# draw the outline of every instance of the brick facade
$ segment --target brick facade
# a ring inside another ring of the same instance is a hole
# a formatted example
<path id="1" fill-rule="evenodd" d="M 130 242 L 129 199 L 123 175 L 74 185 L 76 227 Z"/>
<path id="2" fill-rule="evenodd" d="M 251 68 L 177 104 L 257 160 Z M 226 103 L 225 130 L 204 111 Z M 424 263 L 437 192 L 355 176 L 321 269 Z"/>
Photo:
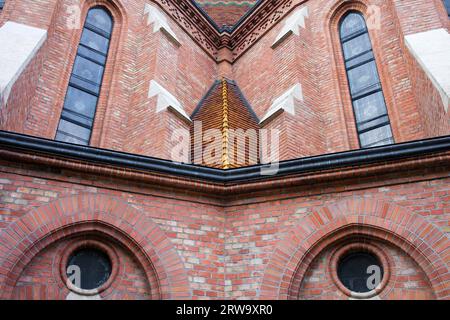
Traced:
<path id="1" fill-rule="evenodd" d="M 367 246 L 383 252 L 387 274 L 377 299 L 450 299 L 450 148 L 444 147 L 432 153 L 379 161 L 348 164 L 338 168 L 294 172 L 229 183 L 171 174 L 112 163 L 83 160 L 76 154 L 61 156 L 51 150 L 35 152 L 0 144 L 0 299 L 66 299 L 71 291 L 65 282 L 63 258 L 73 245 L 84 241 L 101 243 L 114 253 L 115 276 L 99 294 L 104 299 L 351 299 L 335 275 L 335 253 L 348 245 Z M 450 31 L 450 22 L 441 0 L 394 1 L 372 0 L 340 0 L 274 1 L 280 16 L 258 15 L 257 7 L 234 32 L 221 34 L 197 27 L 207 22 L 199 11 L 194 25 L 172 1 L 116 0 L 8 0 L 0 15 L 0 27 L 8 20 L 48 30 L 47 40 L 16 81 L 7 102 L 0 109 L 0 130 L 54 140 L 82 29 L 67 28 L 71 5 L 79 4 L 82 27 L 88 9 L 100 4 L 113 15 L 114 27 L 90 145 L 83 153 L 95 153 L 96 148 L 139 155 L 146 159 L 169 159 L 174 146 L 173 133 L 181 129 L 192 132 L 193 124 L 169 109 L 157 111 L 158 97 L 149 97 L 150 80 L 155 80 L 178 100 L 191 119 L 204 121 L 209 128 L 222 129 L 222 79 L 232 88 L 230 127 L 280 130 L 280 161 L 360 149 L 337 26 L 345 13 L 357 10 L 370 20 L 374 8 L 379 9 L 381 27 L 369 30 L 395 141 L 400 143 L 450 135 L 450 119 L 438 90 L 404 43 L 405 35 L 440 28 Z M 275 99 L 299 82 L 304 100 L 295 102 L 295 114 L 283 111 L 261 124 L 256 122 L 265 116 Z M 303 5 L 309 7 L 305 25 L 273 47 L 273 43 L 291 14 Z M 145 3 L 152 3 L 161 11 L 178 39 L 178 45 L 165 30 L 154 31 L 146 18 Z M 217 23 L 237 20 L 242 13 L 230 9 L 211 14 Z M 214 83 L 217 91 L 206 95 Z M 270 5 L 264 0 L 259 6 Z"/>

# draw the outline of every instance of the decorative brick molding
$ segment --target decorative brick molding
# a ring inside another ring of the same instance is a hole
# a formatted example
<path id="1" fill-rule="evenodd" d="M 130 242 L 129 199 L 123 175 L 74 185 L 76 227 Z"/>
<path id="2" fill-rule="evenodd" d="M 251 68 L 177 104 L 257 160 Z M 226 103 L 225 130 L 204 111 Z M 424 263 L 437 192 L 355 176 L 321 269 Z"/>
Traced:
<path id="1" fill-rule="evenodd" d="M 80 195 L 61 199 L 47 205 L 42 206 L 31 212 L 9 226 L 0 233 L 0 299 L 7 299 L 11 297 L 16 282 L 22 271 L 33 258 L 37 254 L 51 244 L 65 238 L 88 233 L 111 238 L 120 243 L 135 256 L 145 271 L 151 290 L 151 299 L 186 299 L 191 297 L 191 292 L 186 271 L 182 262 L 173 245 L 162 230 L 149 218 L 145 214 L 117 198 L 101 195 Z"/>
<path id="2" fill-rule="evenodd" d="M 355 198 L 318 209 L 302 219 L 288 233 L 273 251 L 272 256 L 266 268 L 261 286 L 260 299 L 297 299 L 302 280 L 312 261 L 321 251 L 345 237 L 358 235 L 370 238 L 386 241 L 401 249 L 413 259 L 422 269 L 428 277 L 437 299 L 450 299 L 450 283 L 445 281 L 450 277 L 448 248 L 450 248 L 450 240 L 440 229 L 420 216 L 411 214 L 405 209 L 396 205 L 368 199 L 359 199 Z"/>
<path id="3" fill-rule="evenodd" d="M 161 31 L 168 36 L 170 40 L 174 41 L 179 47 L 181 44 L 178 38 L 174 32 L 170 27 L 165 16 L 157 7 L 145 3 L 145 8 L 144 10 L 145 14 L 148 14 L 148 18 L 147 25 L 153 24 L 153 32 Z"/>
<path id="4" fill-rule="evenodd" d="M 221 42 L 219 33 L 211 24 L 200 12 L 196 6 L 189 1 L 179 0 L 165 0 L 157 1 L 153 0 L 152 2 L 161 6 L 164 11 L 188 33 L 209 55 L 215 58 L 217 53 L 217 49 L 220 45 Z"/>
<path id="5" fill-rule="evenodd" d="M 228 47 L 233 53 L 233 61 L 236 60 L 260 38 L 291 11 L 307 0 L 271 0 L 260 3 L 246 19 L 230 32 L 227 30 L 217 30 L 213 25 L 199 10 L 196 6 L 188 1 L 180 0 L 164 0 L 158 1 L 152 0 L 162 7 L 166 13 L 180 25 L 208 54 L 217 60 L 218 52 L 221 47 Z"/>

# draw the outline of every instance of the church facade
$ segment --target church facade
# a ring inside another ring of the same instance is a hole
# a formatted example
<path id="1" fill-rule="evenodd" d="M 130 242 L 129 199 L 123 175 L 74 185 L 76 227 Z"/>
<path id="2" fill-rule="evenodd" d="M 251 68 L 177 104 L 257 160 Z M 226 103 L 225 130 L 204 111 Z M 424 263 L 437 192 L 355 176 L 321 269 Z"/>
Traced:
<path id="1" fill-rule="evenodd" d="M 432 0 L 80 0 L 0 0 L 0 299 L 262 299 L 409 299 L 428 300 L 450 299 L 450 1 Z"/>

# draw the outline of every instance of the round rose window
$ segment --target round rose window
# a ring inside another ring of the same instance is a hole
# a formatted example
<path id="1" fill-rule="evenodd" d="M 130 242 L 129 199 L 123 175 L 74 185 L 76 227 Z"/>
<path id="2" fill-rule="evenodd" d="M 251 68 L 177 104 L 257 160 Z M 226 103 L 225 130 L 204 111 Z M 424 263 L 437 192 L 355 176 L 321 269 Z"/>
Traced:
<path id="1" fill-rule="evenodd" d="M 86 290 L 92 290 L 100 287 L 107 282 L 111 275 L 112 267 L 111 262 L 107 254 L 100 250 L 88 248 L 84 248 L 74 252 L 68 260 L 66 273 L 72 284 L 81 289 Z"/>
<path id="2" fill-rule="evenodd" d="M 376 289 L 380 284 L 383 278 L 384 272 L 382 265 L 376 256 L 367 252 L 352 252 L 340 259 L 337 266 L 337 274 L 339 279 L 345 287 L 352 292 L 361 293 L 366 293 Z"/>

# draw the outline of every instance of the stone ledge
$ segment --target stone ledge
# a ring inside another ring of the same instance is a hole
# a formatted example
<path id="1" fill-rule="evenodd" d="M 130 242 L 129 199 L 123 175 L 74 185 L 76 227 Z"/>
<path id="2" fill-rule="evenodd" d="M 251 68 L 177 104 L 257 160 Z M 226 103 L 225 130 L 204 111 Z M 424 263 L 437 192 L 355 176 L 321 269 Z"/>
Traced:
<path id="1" fill-rule="evenodd" d="M 450 102 L 450 34 L 444 29 L 436 29 L 428 31 L 405 36 L 406 45 L 411 53 L 427 75 L 441 96 L 445 111 L 447 113 Z"/>
<path id="2" fill-rule="evenodd" d="M 47 38 L 47 31 L 45 30 L 14 22 L 8 21 L 0 29 L 0 101 L 0 105 L 6 104 L 13 86 L 27 66 L 35 56 Z"/>
<path id="3" fill-rule="evenodd" d="M 168 90 L 163 87 L 155 80 L 151 80 L 150 85 L 148 97 L 151 98 L 157 96 L 157 101 L 156 112 L 158 113 L 165 110 L 169 110 L 173 111 L 176 115 L 180 116 L 183 120 L 189 122 L 193 122 L 184 110 L 183 106 L 181 104 Z"/>

